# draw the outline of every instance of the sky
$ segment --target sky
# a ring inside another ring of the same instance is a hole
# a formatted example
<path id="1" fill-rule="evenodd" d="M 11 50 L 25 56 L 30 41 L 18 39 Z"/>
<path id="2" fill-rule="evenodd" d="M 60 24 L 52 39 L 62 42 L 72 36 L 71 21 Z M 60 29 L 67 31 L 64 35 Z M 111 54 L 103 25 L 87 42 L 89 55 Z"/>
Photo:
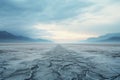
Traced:
<path id="1" fill-rule="evenodd" d="M 95 37 L 109 33 L 119 33 L 120 31 L 120 0 L 0 0 L 0 30 L 3 31 L 7 31 L 17 35 L 21 35 L 26 36 L 33 38 L 42 38 L 52 40 L 56 42 L 74 42 L 82 40 L 84 40 L 91 37 Z"/>

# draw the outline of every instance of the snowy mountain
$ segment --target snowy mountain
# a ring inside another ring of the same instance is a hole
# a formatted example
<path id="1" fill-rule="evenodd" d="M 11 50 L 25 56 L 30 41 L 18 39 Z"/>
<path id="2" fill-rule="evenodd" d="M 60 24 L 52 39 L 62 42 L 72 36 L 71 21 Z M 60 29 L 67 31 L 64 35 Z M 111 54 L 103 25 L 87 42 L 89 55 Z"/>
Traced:
<path id="1" fill-rule="evenodd" d="M 89 38 L 86 40 L 84 41 L 91 42 L 120 42 L 120 33 L 110 33 L 112 34 L 108 34 L 94 38 Z"/>
<path id="2" fill-rule="evenodd" d="M 13 34 L 6 31 L 0 31 L 0 42 L 52 42 L 50 40 L 42 39 L 34 39 L 24 36 L 18 36 Z"/>

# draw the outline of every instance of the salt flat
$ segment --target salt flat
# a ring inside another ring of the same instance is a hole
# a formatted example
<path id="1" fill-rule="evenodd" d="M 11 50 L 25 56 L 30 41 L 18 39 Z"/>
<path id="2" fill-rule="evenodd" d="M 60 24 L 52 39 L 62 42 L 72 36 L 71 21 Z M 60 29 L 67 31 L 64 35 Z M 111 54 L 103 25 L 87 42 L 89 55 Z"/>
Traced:
<path id="1" fill-rule="evenodd" d="M 0 44 L 0 80 L 120 80 L 120 45 L 110 44 L 108 45 L 101 44 L 103 45 L 97 44 L 51 44 L 33 44 L 35 43 L 27 44 L 25 43 L 21 44 L 17 44 L 13 43 L 7 44 Z"/>

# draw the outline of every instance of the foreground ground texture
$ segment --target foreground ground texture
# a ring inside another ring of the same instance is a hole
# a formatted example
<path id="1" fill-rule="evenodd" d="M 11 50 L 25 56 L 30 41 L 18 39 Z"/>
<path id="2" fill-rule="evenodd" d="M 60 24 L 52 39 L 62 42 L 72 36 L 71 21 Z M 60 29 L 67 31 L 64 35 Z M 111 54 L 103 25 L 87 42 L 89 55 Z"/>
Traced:
<path id="1" fill-rule="evenodd" d="M 13 43 L 15 44 L 0 44 L 0 80 L 120 80 L 120 45 L 102 45 L 98 44 L 94 45 L 90 44 L 63 44 L 59 45 L 53 44 L 17 44 Z"/>

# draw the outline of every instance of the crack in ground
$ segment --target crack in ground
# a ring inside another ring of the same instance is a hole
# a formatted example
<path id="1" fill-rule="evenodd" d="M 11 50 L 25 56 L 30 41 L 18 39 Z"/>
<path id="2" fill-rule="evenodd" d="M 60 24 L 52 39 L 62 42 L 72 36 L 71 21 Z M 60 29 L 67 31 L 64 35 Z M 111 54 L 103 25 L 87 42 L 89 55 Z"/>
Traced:
<path id="1" fill-rule="evenodd" d="M 100 80 L 114 80 L 120 77 L 120 74 L 109 77 L 105 77 L 107 76 L 103 74 L 98 72 L 94 71 L 95 67 L 97 70 L 96 64 L 97 66 L 97 64 L 89 60 L 92 58 L 85 58 L 80 55 L 80 54 L 74 51 L 65 49 L 65 48 L 60 45 L 57 45 L 56 47 L 49 51 L 44 54 L 43 53 L 44 58 L 43 60 L 39 60 L 38 58 L 38 62 L 33 65 L 29 68 L 25 69 L 21 69 L 17 70 L 9 75 L 8 76 L 4 76 L 1 80 L 4 80 L 9 78 L 12 77 L 19 75 L 23 75 L 27 74 L 26 77 L 26 78 L 23 79 L 25 80 L 97 80 L 95 79 Z M 0 73 L 1 74 L 3 75 L 3 73 Z M 96 78 L 93 77 L 97 76 L 96 77 Z M 79 56 L 77 55 L 79 54 Z"/>

